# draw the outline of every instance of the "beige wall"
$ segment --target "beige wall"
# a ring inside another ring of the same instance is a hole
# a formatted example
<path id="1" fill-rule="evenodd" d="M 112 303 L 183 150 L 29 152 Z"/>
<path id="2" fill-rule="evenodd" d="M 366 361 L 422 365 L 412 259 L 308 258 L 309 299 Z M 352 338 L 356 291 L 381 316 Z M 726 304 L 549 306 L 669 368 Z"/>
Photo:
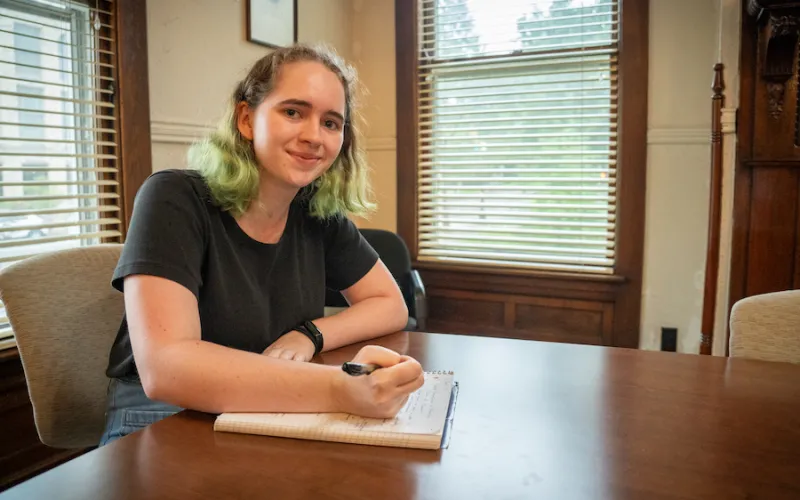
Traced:
<path id="1" fill-rule="evenodd" d="M 359 226 L 392 230 L 396 230 L 396 121 L 394 0 L 352 0 L 353 19 L 359 21 L 352 24 L 352 61 L 358 70 L 361 81 L 367 91 L 363 97 L 363 115 L 366 123 L 365 132 L 366 151 L 372 171 L 372 182 L 379 211 L 366 221 L 358 221 Z"/>
<path id="2" fill-rule="evenodd" d="M 649 98 L 645 254 L 640 346 L 649 349 L 660 349 L 660 330 L 662 326 L 679 328 L 679 352 L 699 352 L 707 233 L 710 147 L 710 88 L 717 55 L 717 0 L 650 0 Z"/>
<path id="3" fill-rule="evenodd" d="M 246 41 L 245 0 L 152 0 L 147 2 L 149 79 L 153 146 L 153 170 L 185 167 L 185 150 L 193 140 L 202 136 L 218 118 L 226 99 L 237 82 L 257 59 L 268 53 L 269 49 Z M 350 55 L 351 0 L 298 0 L 298 39 L 305 42 L 328 42 L 348 59 Z"/>
<path id="4" fill-rule="evenodd" d="M 650 0 L 650 66 L 645 255 L 641 348 L 658 349 L 661 326 L 677 327 L 680 333 L 679 351 L 698 352 L 707 225 L 709 168 L 710 86 L 713 66 L 718 56 L 718 5 L 731 0 Z M 267 50 L 245 41 L 243 0 L 164 0 L 148 2 L 148 19 L 154 170 L 184 165 L 185 147 L 217 118 L 225 97 L 250 64 Z M 366 147 L 379 209 L 369 221 L 358 221 L 361 226 L 396 230 L 396 165 L 394 0 L 299 0 L 299 38 L 304 41 L 321 40 L 329 42 L 354 63 L 368 92 L 363 98 Z"/>

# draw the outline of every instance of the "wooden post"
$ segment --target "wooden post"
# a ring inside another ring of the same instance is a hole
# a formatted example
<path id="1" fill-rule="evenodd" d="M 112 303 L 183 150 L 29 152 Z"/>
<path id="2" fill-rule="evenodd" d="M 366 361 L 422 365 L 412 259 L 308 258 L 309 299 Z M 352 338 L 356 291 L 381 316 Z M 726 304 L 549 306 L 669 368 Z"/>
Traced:
<path id="1" fill-rule="evenodd" d="M 721 210 L 722 172 L 722 157 L 723 153 L 721 117 L 724 104 L 724 97 L 723 64 L 719 63 L 714 66 L 714 72 L 712 104 L 711 161 L 710 196 L 709 204 L 708 237 L 701 335 L 700 354 L 710 355 L 712 350 L 717 288 L 719 257 Z"/>

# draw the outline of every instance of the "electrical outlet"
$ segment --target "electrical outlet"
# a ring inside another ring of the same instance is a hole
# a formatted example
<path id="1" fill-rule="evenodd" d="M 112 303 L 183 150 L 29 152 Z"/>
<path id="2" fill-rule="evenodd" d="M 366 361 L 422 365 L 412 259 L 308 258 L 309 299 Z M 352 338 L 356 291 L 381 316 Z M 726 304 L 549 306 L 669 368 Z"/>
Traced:
<path id="1" fill-rule="evenodd" d="M 676 352 L 677 348 L 677 328 L 661 327 L 661 350 L 663 351 Z"/>

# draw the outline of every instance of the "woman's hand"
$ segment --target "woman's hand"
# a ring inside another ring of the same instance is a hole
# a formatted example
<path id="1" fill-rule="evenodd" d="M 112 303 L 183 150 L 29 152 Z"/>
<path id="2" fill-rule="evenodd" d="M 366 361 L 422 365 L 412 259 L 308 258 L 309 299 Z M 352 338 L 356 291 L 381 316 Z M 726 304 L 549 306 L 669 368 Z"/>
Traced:
<path id="1" fill-rule="evenodd" d="M 374 418 L 392 418 L 402 409 L 410 394 L 420 388 L 424 382 L 424 376 L 422 368 L 416 360 L 379 346 L 366 346 L 360 350 L 352 361 L 362 363 L 374 363 L 383 367 L 366 376 L 350 376 L 342 371 L 334 384 L 334 396 L 343 412 Z"/>
<path id="2" fill-rule="evenodd" d="M 313 358 L 315 351 L 315 346 L 311 340 L 305 335 L 296 331 L 292 331 L 283 335 L 279 338 L 264 351 L 262 355 L 280 359 L 292 360 L 304 362 L 309 361 Z"/>

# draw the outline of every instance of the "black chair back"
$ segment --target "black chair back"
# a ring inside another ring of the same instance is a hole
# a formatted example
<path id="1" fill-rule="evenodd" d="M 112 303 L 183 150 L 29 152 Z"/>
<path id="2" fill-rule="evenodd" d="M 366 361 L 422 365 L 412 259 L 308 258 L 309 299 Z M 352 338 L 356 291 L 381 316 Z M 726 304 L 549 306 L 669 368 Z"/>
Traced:
<path id="1" fill-rule="evenodd" d="M 414 309 L 414 293 L 410 253 L 405 243 L 397 234 L 390 231 L 375 229 L 361 229 L 360 231 L 369 244 L 373 247 L 396 281 L 405 299 L 411 317 L 416 317 Z M 343 296 L 337 291 L 326 289 L 326 307 L 348 307 L 347 303 Z"/>

